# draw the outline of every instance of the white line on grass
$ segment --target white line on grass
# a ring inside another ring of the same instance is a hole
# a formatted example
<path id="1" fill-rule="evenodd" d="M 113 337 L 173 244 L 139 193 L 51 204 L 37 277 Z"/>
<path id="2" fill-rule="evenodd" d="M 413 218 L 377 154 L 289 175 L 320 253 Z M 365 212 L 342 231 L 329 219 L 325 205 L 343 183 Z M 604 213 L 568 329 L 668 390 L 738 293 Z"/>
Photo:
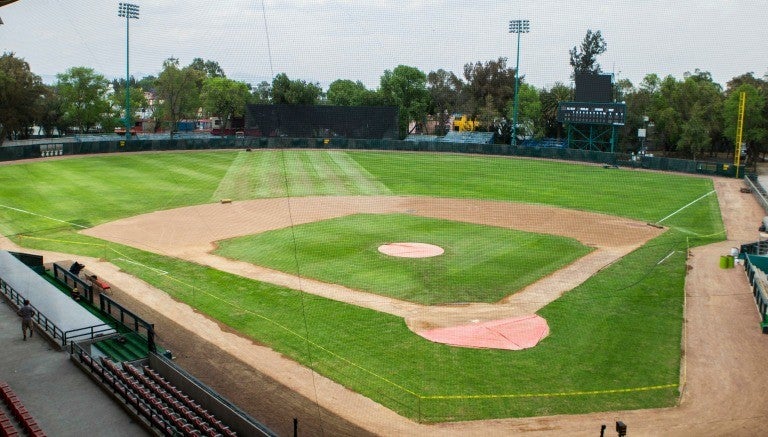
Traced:
<path id="1" fill-rule="evenodd" d="M 40 217 L 51 220 L 71 225 L 83 229 L 88 228 L 85 226 L 58 219 L 28 211 L 13 207 L 5 205 L 0 205 L 0 207 L 27 214 Z"/>
<path id="2" fill-rule="evenodd" d="M 671 251 L 670 253 L 658 262 L 657 261 L 657 265 L 660 265 L 662 263 L 677 252 L 678 251 Z"/>
<path id="3" fill-rule="evenodd" d="M 715 192 L 715 190 L 713 190 L 701 196 L 695 200 L 691 202 L 677 210 L 667 216 L 656 222 L 658 224 L 675 215 L 683 210 L 699 201 Z"/>

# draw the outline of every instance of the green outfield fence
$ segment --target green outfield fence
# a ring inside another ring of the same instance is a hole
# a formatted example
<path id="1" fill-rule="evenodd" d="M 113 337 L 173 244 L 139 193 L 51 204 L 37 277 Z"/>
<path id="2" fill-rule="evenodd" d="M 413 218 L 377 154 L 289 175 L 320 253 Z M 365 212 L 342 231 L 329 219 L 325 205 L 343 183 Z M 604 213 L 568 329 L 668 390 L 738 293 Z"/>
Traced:
<path id="1" fill-rule="evenodd" d="M 447 142 L 384 140 L 380 139 L 249 137 L 242 138 L 226 137 L 163 139 L 153 138 L 147 139 L 71 142 L 53 140 L 45 143 L 7 146 L 0 147 L 0 161 L 7 161 L 54 156 L 127 152 L 227 149 L 285 149 L 296 148 L 356 150 L 369 150 L 460 153 L 552 159 L 600 164 L 613 167 L 621 167 L 734 177 L 745 175 L 744 166 L 737 167 L 730 163 L 689 160 L 650 156 L 633 156 L 628 154 L 603 152 L 593 150 L 484 144 L 452 143 Z"/>

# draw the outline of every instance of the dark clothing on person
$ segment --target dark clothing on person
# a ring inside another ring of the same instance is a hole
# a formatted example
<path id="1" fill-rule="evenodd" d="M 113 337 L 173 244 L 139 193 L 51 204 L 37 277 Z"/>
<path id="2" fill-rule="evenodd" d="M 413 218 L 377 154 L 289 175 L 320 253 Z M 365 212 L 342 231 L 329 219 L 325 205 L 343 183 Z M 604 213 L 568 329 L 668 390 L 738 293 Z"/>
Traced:
<path id="1" fill-rule="evenodd" d="M 79 275 L 80 271 L 86 266 L 82 264 L 81 264 L 76 261 L 71 265 L 71 266 L 69 270 L 72 274 Z"/>
<path id="2" fill-rule="evenodd" d="M 30 306 L 28 301 L 25 301 L 23 306 L 18 310 L 18 315 L 22 317 L 22 326 L 23 338 L 25 341 L 27 336 L 26 334 L 28 329 L 30 333 L 29 336 L 32 337 L 34 332 L 33 318 L 36 313 L 34 309 Z"/>

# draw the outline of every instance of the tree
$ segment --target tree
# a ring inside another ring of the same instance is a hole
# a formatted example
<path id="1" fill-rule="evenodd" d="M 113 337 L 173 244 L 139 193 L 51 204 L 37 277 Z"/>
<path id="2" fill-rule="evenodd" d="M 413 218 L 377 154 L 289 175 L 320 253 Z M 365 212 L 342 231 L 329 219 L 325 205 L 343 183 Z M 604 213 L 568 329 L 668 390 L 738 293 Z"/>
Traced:
<path id="1" fill-rule="evenodd" d="M 93 69 L 81 66 L 68 69 L 65 73 L 56 75 L 58 80 L 56 86 L 57 92 L 63 102 L 64 117 L 68 123 L 77 128 L 82 134 L 96 127 L 103 129 L 105 125 L 109 126 L 114 124 L 113 120 L 117 115 L 109 99 L 109 82 L 103 75 L 96 73 Z"/>
<path id="2" fill-rule="evenodd" d="M 435 117 L 438 127 L 436 134 L 443 135 L 450 129 L 450 117 L 458 108 L 462 90 L 463 82 L 453 73 L 440 69 L 434 72 L 430 72 L 427 76 L 427 88 L 429 92 L 432 104 L 429 112 Z"/>
<path id="3" fill-rule="evenodd" d="M 543 89 L 540 94 L 542 117 L 542 127 L 544 131 L 544 136 L 549 137 L 555 137 L 559 140 L 562 136 L 562 127 L 561 123 L 557 121 L 557 113 L 560 101 L 573 101 L 573 89 L 570 87 L 560 82 L 556 82 L 549 90 Z"/>
<path id="4" fill-rule="evenodd" d="M 685 122 L 682 128 L 681 134 L 677 144 L 678 150 L 687 152 L 694 160 L 706 149 L 710 146 L 711 139 L 710 136 L 710 129 L 706 125 L 703 117 L 699 113 L 695 113 L 689 120 Z"/>
<path id="5" fill-rule="evenodd" d="M 170 123 L 170 131 L 171 137 L 176 130 L 178 122 L 184 118 L 195 116 L 199 106 L 199 92 L 197 83 L 202 80 L 202 72 L 190 67 L 179 68 L 179 60 L 174 58 L 170 58 L 163 62 L 163 70 L 156 80 L 157 96 L 160 102 L 159 109 L 160 114 Z"/>
<path id="6" fill-rule="evenodd" d="M 520 94 L 519 98 L 518 119 L 518 136 L 540 138 L 544 137 L 544 127 L 542 122 L 543 108 L 539 92 L 534 86 L 523 83 L 519 89 Z M 509 102 L 507 109 L 507 116 L 510 120 L 513 119 L 513 110 L 514 102 Z"/>
<path id="7" fill-rule="evenodd" d="M 648 127 L 652 117 L 653 107 L 654 100 L 658 97 L 659 80 L 658 76 L 654 74 L 649 74 L 643 80 L 639 88 L 632 86 L 628 87 L 624 86 L 622 93 L 622 99 L 626 104 L 626 121 L 622 131 L 622 145 L 624 150 L 635 149 L 639 149 L 644 146 L 648 149 L 652 148 L 650 135 L 651 131 Z M 641 140 L 637 134 L 639 129 L 646 129 L 646 140 L 641 144 Z M 644 118 L 648 116 L 648 121 Z"/>
<path id="8" fill-rule="evenodd" d="M 267 104 L 271 102 L 271 98 L 272 88 L 270 83 L 266 81 L 262 81 L 255 87 L 251 91 L 250 103 L 263 104 Z"/>
<path id="9" fill-rule="evenodd" d="M 504 116 L 508 102 L 514 99 L 515 81 L 515 69 L 506 67 L 507 58 L 499 58 L 483 63 L 465 64 L 464 69 L 465 84 L 462 88 L 461 109 L 469 115 L 488 122 Z M 520 77 L 520 82 L 524 82 L 524 77 Z"/>
<path id="10" fill-rule="evenodd" d="M 300 80 L 292 80 L 284 73 L 279 73 L 273 80 L 271 97 L 272 103 L 277 104 L 310 105 L 317 104 L 322 94 L 322 90 L 318 83 L 310 83 Z"/>
<path id="11" fill-rule="evenodd" d="M 4 53 L 0 58 L 0 144 L 2 144 L 6 137 L 27 136 L 28 129 L 33 123 L 39 112 L 40 97 L 45 89 L 40 77 L 31 72 L 29 64 L 21 58 L 15 57 L 14 53 Z"/>
<path id="12" fill-rule="evenodd" d="M 133 126 L 136 119 L 136 111 L 142 108 L 146 108 L 148 103 L 143 90 L 140 86 L 135 85 L 136 81 L 131 81 L 132 85 L 130 89 L 130 125 Z M 122 113 L 120 117 L 121 119 L 117 125 L 124 125 L 123 121 L 125 118 L 124 114 L 125 98 L 125 82 L 123 79 L 110 97 L 110 102 L 113 108 L 121 108 Z"/>
<path id="13" fill-rule="evenodd" d="M 747 151 L 750 162 L 756 163 L 760 153 L 765 151 L 765 141 L 768 137 L 768 121 L 765 116 L 766 96 L 755 84 L 745 81 L 740 85 L 732 89 L 723 106 L 724 134 L 735 150 L 739 112 L 740 96 L 743 91 L 746 98 L 745 104 L 744 121 L 742 132 L 742 142 L 748 145 Z"/>
<path id="14" fill-rule="evenodd" d="M 229 128 L 234 117 L 243 115 L 250 94 L 247 84 L 222 77 L 212 77 L 205 79 L 201 96 L 201 101 L 204 109 L 209 113 L 218 116 L 223 122 L 223 128 Z"/>
<path id="15" fill-rule="evenodd" d="M 380 100 L 377 95 L 376 91 L 368 90 L 363 83 L 359 81 L 355 82 L 348 80 L 339 79 L 330 84 L 327 93 L 327 100 L 329 104 L 341 106 L 374 106 L 378 104 Z"/>
<path id="16" fill-rule="evenodd" d="M 49 86 L 44 86 L 44 90 L 41 96 L 40 113 L 37 122 L 42 129 L 46 136 L 52 136 L 55 129 L 60 134 L 66 132 L 70 127 L 64 117 L 63 99 L 59 96 L 55 87 Z"/>
<path id="17" fill-rule="evenodd" d="M 224 78 L 226 76 L 223 70 L 220 66 L 217 61 L 205 60 L 205 61 L 201 58 L 194 58 L 189 67 L 202 73 L 204 77 L 210 78 L 219 77 Z"/>
<path id="18" fill-rule="evenodd" d="M 629 79 L 620 79 L 613 84 L 613 93 L 614 101 L 619 102 L 625 102 L 627 94 L 631 93 L 634 89 L 634 85 L 632 83 Z"/>
<path id="19" fill-rule="evenodd" d="M 575 46 L 570 50 L 570 64 L 574 69 L 574 78 L 576 74 L 598 74 L 602 72 L 600 65 L 597 62 L 596 57 L 605 52 L 608 47 L 599 30 L 593 33 L 590 28 L 587 32 L 579 48 Z"/>
<path id="20" fill-rule="evenodd" d="M 149 75 L 144 77 L 137 81 L 136 85 L 146 91 L 150 92 L 154 92 L 156 85 L 157 78 L 153 75 Z"/>
<path id="21" fill-rule="evenodd" d="M 649 116 L 655 125 L 655 141 L 667 151 L 676 151 L 689 156 L 699 155 L 702 151 L 701 147 L 708 147 L 712 153 L 724 145 L 722 111 L 723 95 L 721 86 L 713 82 L 710 74 L 697 69 L 694 73 L 687 72 L 681 82 L 669 75 L 658 83 L 658 92 L 652 93 Z M 648 81 L 643 80 L 646 88 L 654 88 L 655 77 L 647 77 Z M 701 141 L 701 132 L 707 132 L 708 141 Z M 694 144 L 694 140 L 700 143 Z"/>
<path id="22" fill-rule="evenodd" d="M 754 121 L 760 120 L 755 126 L 762 126 L 763 129 L 768 129 L 768 103 L 764 104 L 762 111 L 758 114 L 750 114 L 749 106 L 759 100 L 768 102 L 768 73 L 762 78 L 756 78 L 752 72 L 735 77 L 727 82 L 726 95 L 726 105 L 730 100 L 733 93 L 738 93 L 745 90 L 740 89 L 742 85 L 750 85 L 757 90 L 757 94 L 753 99 L 748 90 L 747 101 L 747 115 L 745 118 L 745 130 L 748 118 Z M 747 149 L 752 162 L 756 163 L 760 153 L 765 154 L 768 150 L 768 137 L 761 140 L 757 140 L 753 138 L 749 140 L 749 146 Z M 728 127 L 727 123 L 733 120 L 734 115 L 726 111 L 724 114 L 726 137 L 732 140 L 727 133 Z"/>
<path id="23" fill-rule="evenodd" d="M 426 87 L 426 74 L 414 67 L 400 65 L 392 70 L 386 70 L 380 80 L 380 91 L 385 103 L 399 108 L 399 124 L 400 136 L 404 138 L 407 133 L 409 121 L 421 122 L 425 120 L 430 103 L 430 94 Z"/>

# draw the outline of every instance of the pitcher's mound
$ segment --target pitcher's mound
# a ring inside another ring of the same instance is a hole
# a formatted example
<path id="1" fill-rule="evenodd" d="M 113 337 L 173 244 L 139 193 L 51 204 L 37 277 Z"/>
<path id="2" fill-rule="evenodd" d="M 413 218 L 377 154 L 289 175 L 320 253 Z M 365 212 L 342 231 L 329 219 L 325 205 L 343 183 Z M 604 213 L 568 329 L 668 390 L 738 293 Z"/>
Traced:
<path id="1" fill-rule="evenodd" d="M 517 350 L 533 347 L 550 333 L 546 320 L 537 315 L 528 315 L 523 317 L 510 318 L 460 326 L 433 329 L 416 333 L 430 341 L 463 347 Z"/>
<path id="2" fill-rule="evenodd" d="M 401 242 L 399 243 L 391 243 L 379 246 L 378 251 L 384 254 L 397 257 L 418 258 L 434 257 L 444 253 L 444 249 L 438 246 L 430 244 L 413 242 Z"/>

